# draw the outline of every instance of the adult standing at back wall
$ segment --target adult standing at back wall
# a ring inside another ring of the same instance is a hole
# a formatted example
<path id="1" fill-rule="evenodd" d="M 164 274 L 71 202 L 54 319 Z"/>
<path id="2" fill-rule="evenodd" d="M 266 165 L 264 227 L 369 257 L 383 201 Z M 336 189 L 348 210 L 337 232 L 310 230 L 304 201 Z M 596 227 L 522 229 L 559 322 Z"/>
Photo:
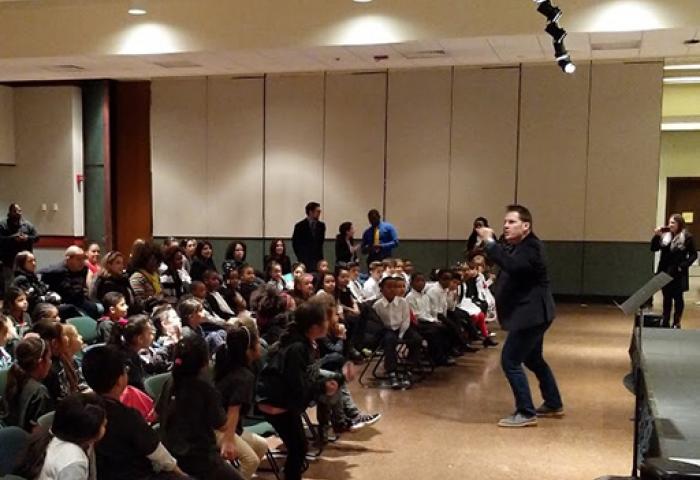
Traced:
<path id="1" fill-rule="evenodd" d="M 684 309 L 684 292 L 689 291 L 689 268 L 698 257 L 697 250 L 693 237 L 686 229 L 685 221 L 680 214 L 674 214 L 670 217 L 668 226 L 657 228 L 651 242 L 651 250 L 661 252 L 657 273 L 664 272 L 673 277 L 672 281 L 662 289 L 663 297 L 663 327 L 670 327 L 671 312 L 673 308 L 673 328 L 681 328 L 681 319 Z"/>
<path id="2" fill-rule="evenodd" d="M 368 218 L 370 225 L 363 234 L 362 241 L 362 252 L 368 254 L 367 261 L 368 266 L 372 261 L 381 261 L 392 256 L 392 252 L 399 244 L 398 234 L 394 226 L 390 223 L 381 221 L 381 216 L 377 209 L 373 209 L 368 212 Z"/>
<path id="3" fill-rule="evenodd" d="M 19 204 L 13 203 L 9 205 L 7 219 L 0 223 L 0 262 L 2 262 L 2 269 L 0 269 L 0 291 L 5 292 L 3 287 L 8 286 L 12 279 L 13 267 L 15 256 L 22 251 L 27 251 L 32 252 L 34 244 L 40 239 L 35 228 L 31 223 L 22 217 L 22 210 Z"/>
<path id="4" fill-rule="evenodd" d="M 324 258 L 323 249 L 324 240 L 325 240 L 326 227 L 324 222 L 320 221 L 320 217 L 322 212 L 320 204 L 316 202 L 310 202 L 305 206 L 306 217 L 295 225 L 292 240 L 293 249 L 298 260 L 306 265 L 307 271 L 312 272 L 316 270 L 316 266 L 319 261 Z"/>

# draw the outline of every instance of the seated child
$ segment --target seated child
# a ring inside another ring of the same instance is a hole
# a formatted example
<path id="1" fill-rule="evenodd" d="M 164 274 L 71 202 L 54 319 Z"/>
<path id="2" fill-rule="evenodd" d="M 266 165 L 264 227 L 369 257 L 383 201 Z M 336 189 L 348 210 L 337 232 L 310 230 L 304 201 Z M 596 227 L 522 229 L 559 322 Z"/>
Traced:
<path id="1" fill-rule="evenodd" d="M 452 349 L 452 341 L 450 338 L 451 333 L 448 327 L 432 314 L 430 306 L 430 299 L 425 292 L 425 277 L 422 273 L 418 272 L 412 276 L 411 283 L 411 290 L 407 295 L 406 299 L 412 311 L 418 320 L 417 328 L 420 334 L 427 340 L 429 353 L 434 364 L 439 366 L 444 365 L 455 365 L 455 360 L 448 355 Z"/>
<path id="2" fill-rule="evenodd" d="M 478 270 L 476 264 L 470 262 L 464 267 L 463 280 L 458 293 L 456 309 L 466 313 L 471 321 L 479 330 L 483 338 L 482 343 L 485 348 L 499 345 L 490 336 L 486 323 L 486 317 L 485 312 L 487 308 L 486 302 L 479 297 L 479 293 L 477 287 L 477 282 Z"/>
<path id="3" fill-rule="evenodd" d="M 362 289 L 364 301 L 369 302 L 373 302 L 380 298 L 381 294 L 379 286 L 379 281 L 382 276 L 384 268 L 382 262 L 375 261 L 370 263 L 369 270 L 370 277 L 365 282 Z"/>
<path id="4" fill-rule="evenodd" d="M 108 344 L 114 346 L 123 353 L 128 369 L 128 385 L 145 392 L 145 386 L 144 382 L 147 376 L 166 372 L 169 366 L 167 362 L 158 357 L 154 357 L 149 355 L 145 358 L 140 355 L 142 351 L 148 352 L 153 343 L 155 330 L 149 318 L 145 314 L 131 316 L 125 324 L 118 324 L 114 327 Z"/>
<path id="5" fill-rule="evenodd" d="M 38 418 L 54 409 L 54 401 L 47 388 L 42 382 L 48 375 L 51 369 L 51 347 L 45 340 L 33 336 L 20 340 L 15 349 L 15 355 L 16 361 L 11 367 L 8 373 L 4 397 L 8 410 L 8 415 L 5 420 L 8 426 L 17 426 L 31 433 L 37 425 Z"/>
<path id="6" fill-rule="evenodd" d="M 120 399 L 128 384 L 127 364 L 122 352 L 112 346 L 95 346 L 85 353 L 82 366 L 85 377 L 90 388 L 103 399 L 106 414 L 107 425 L 104 437 L 95 445 L 96 467 L 101 480 L 145 479 L 154 480 L 173 480 L 173 474 L 183 476 L 185 475 L 178 467 L 177 462 L 160 442 L 158 435 L 148 424 L 138 411 L 123 404 Z"/>
<path id="7" fill-rule="evenodd" d="M 281 265 L 277 262 L 273 261 L 268 264 L 266 271 L 268 283 L 276 287 L 280 293 L 287 290 L 285 281 L 283 278 Z"/>
<path id="8" fill-rule="evenodd" d="M 283 277 L 286 283 L 286 290 L 293 290 L 294 286 L 295 279 L 300 277 L 306 273 L 306 266 L 300 262 L 292 264 L 292 269 L 291 273 L 285 274 Z"/>
<path id="9" fill-rule="evenodd" d="M 4 314 L 11 320 L 12 320 L 16 331 L 20 338 L 30 329 L 31 323 L 31 318 L 27 312 L 28 308 L 28 302 L 27 297 L 24 291 L 17 287 L 9 287 L 6 292 L 3 307 Z"/>
<path id="10" fill-rule="evenodd" d="M 72 393 L 81 391 L 79 369 L 67 352 L 68 346 L 68 338 L 65 333 L 65 325 L 51 320 L 41 320 L 33 325 L 32 332 L 47 342 L 51 349 L 52 361 L 50 372 L 43 381 L 54 401 L 57 402 Z"/>
<path id="11" fill-rule="evenodd" d="M 407 388 L 411 387 L 411 368 L 417 367 L 420 361 L 422 338 L 418 332 L 411 326 L 410 309 L 406 299 L 399 295 L 403 281 L 403 276 L 385 276 L 380 282 L 382 297 L 372 306 L 384 325 L 383 337 L 384 359 L 384 368 L 389 376 L 391 388 L 396 389 Z M 398 360 L 396 350 L 399 340 L 405 341 L 409 349 L 408 364 L 408 372 L 404 378 L 400 378 L 397 372 Z"/>
<path id="12" fill-rule="evenodd" d="M 95 444 L 103 437 L 106 429 L 106 414 L 101 400 L 97 395 L 75 393 L 67 397 L 57 405 L 52 424 L 50 429 L 45 429 L 30 439 L 30 443 L 14 472 L 25 478 L 35 478 L 57 480 L 65 479 L 78 480 L 89 480 L 91 476 L 90 458 Z"/>
<path id="13" fill-rule="evenodd" d="M 110 339 L 112 330 L 115 324 L 122 325 L 126 324 L 127 320 L 128 307 L 124 295 L 118 292 L 108 292 L 103 296 L 102 303 L 106 314 L 98 320 L 97 331 L 97 343 L 105 343 Z"/>
<path id="14" fill-rule="evenodd" d="M 11 328 L 11 321 L 6 318 L 1 312 L 0 315 L 0 369 L 6 369 L 10 367 L 13 361 L 12 357 L 6 348 L 7 345 L 12 335 Z M 4 393 L 5 392 L 0 392 L 0 398 Z"/>
<path id="15" fill-rule="evenodd" d="M 226 338 L 226 332 L 222 329 L 216 329 L 206 333 L 202 326 L 205 321 L 205 313 L 201 301 L 193 297 L 183 297 L 178 306 L 178 313 L 183 325 L 182 332 L 183 338 L 191 335 L 198 336 L 205 339 L 210 351 L 215 352 L 221 345 L 225 344 Z M 194 287 L 196 282 L 192 282 Z"/>
<path id="16" fill-rule="evenodd" d="M 320 355 L 320 365 L 322 370 L 343 373 L 347 369 L 354 368 L 348 364 L 347 337 L 345 327 L 339 320 L 334 300 L 322 297 L 311 299 L 310 303 L 319 305 L 324 308 L 328 322 L 328 330 L 327 335 L 317 340 L 318 348 Z M 381 419 L 381 414 L 371 414 L 363 413 L 356 405 L 346 383 L 340 387 L 340 398 L 333 402 L 319 402 L 317 414 L 319 418 L 319 423 L 324 426 L 331 422 L 336 433 L 348 431 L 354 432 L 360 429 L 373 424 Z"/>
<path id="17" fill-rule="evenodd" d="M 240 286 L 239 287 L 240 293 L 247 305 L 251 305 L 251 297 L 254 291 L 263 284 L 256 276 L 254 268 L 248 264 L 244 264 L 239 267 Z"/>
<path id="18" fill-rule="evenodd" d="M 220 292 L 221 284 L 221 279 L 217 271 L 207 270 L 202 274 L 202 280 L 205 284 L 207 293 L 203 303 L 205 303 L 204 308 L 216 317 L 217 317 L 223 320 L 229 320 L 237 316 L 236 314 L 226 301 Z"/>
<path id="19" fill-rule="evenodd" d="M 227 419 L 220 394 L 203 373 L 209 368 L 210 353 L 203 338 L 196 335 L 185 335 L 175 348 L 175 357 L 172 375 L 166 382 L 156 405 L 161 427 L 160 434 L 166 447 L 174 454 L 183 470 L 196 478 L 225 479 L 239 480 L 243 477 L 229 462 L 235 459 L 236 453 L 235 442 L 229 438 L 224 438 L 218 448 L 215 431 L 226 432 Z"/>
<path id="20" fill-rule="evenodd" d="M 216 355 L 215 371 L 214 376 L 216 387 L 222 398 L 222 405 L 227 413 L 226 431 L 219 435 L 220 439 L 232 442 L 235 446 L 236 455 L 240 463 L 240 473 L 246 480 L 250 480 L 257 469 L 268 448 L 266 440 L 258 435 L 243 429 L 243 420 L 251 410 L 254 400 L 256 376 L 251 369 L 252 364 L 261 358 L 260 344 L 257 329 L 245 325 L 228 331 L 226 344 L 220 348 Z"/>

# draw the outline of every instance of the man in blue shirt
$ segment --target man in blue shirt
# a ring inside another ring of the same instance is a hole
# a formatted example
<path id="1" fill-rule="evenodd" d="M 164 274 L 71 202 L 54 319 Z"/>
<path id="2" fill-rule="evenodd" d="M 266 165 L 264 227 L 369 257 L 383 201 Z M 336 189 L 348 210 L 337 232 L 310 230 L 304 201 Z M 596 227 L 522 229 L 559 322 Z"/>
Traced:
<path id="1" fill-rule="evenodd" d="M 391 257 L 393 249 L 399 245 L 398 234 L 394 226 L 387 222 L 382 222 L 380 213 L 375 209 L 368 211 L 368 219 L 370 223 L 370 227 L 363 232 L 362 243 L 362 252 L 368 255 L 367 262 L 368 264 L 374 261 L 380 261 L 386 258 Z"/>

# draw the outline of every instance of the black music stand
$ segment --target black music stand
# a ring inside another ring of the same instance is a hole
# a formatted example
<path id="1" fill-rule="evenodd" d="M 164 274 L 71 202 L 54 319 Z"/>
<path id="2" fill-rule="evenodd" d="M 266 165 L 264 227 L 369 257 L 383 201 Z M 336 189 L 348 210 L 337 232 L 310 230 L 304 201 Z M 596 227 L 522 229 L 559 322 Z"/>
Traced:
<path id="1" fill-rule="evenodd" d="M 640 350 L 642 343 L 642 333 L 644 326 L 644 310 L 643 306 L 660 290 L 672 281 L 673 277 L 664 272 L 661 272 L 653 277 L 644 285 L 633 294 L 622 304 L 615 303 L 626 316 L 635 315 L 635 322 L 633 332 L 633 342 Z M 634 383 L 635 404 L 634 427 L 634 443 L 632 473 L 631 477 L 609 476 L 600 477 L 595 480 L 626 480 L 639 478 L 639 427 L 641 406 L 641 376 L 633 371 Z"/>

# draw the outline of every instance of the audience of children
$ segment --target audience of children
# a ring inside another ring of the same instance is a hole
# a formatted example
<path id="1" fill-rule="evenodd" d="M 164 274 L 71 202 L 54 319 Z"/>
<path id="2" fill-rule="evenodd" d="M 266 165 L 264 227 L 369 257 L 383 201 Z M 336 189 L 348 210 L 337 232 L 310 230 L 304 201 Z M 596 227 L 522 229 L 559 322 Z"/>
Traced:
<path id="1" fill-rule="evenodd" d="M 491 281 L 483 255 L 475 253 L 463 270 L 440 269 L 433 285 L 407 261 L 387 259 L 370 263 L 367 281 L 362 282 L 359 263 L 337 264 L 334 274 L 325 259 L 318 262 L 316 275 L 307 274 L 304 264 L 290 264 L 281 238 L 270 243 L 265 282 L 246 260 L 246 245 L 232 241 L 223 266 L 224 284 L 214 265 L 212 243 L 190 239 L 183 250 L 173 238 L 161 245 L 141 240 L 134 243 L 127 277 L 122 253 L 108 252 L 96 270 L 98 246 L 87 261 L 80 251 L 66 256 L 59 283 L 67 292 L 81 284 L 76 257 L 95 275 L 92 296 L 104 311 L 97 324 L 97 343 L 108 344 L 89 348 L 78 363 L 84 346 L 76 328 L 62 322 L 58 307 L 48 302 L 50 291 L 34 272 L 37 263 L 30 252 L 19 253 L 15 285 L 4 300 L 5 316 L 0 317 L 0 368 L 10 367 L 4 401 L 8 407 L 5 422 L 33 431 L 40 416 L 58 406 L 62 416 L 90 410 L 83 423 L 42 436 L 33 457 L 26 457 L 22 471 L 75 472 L 75 478 L 83 478 L 85 461 L 73 448 L 78 445 L 88 457 L 94 443 L 98 479 L 127 478 L 171 479 L 192 476 L 198 478 L 252 478 L 267 450 L 267 441 L 244 430 L 243 421 L 256 406 L 273 426 L 287 447 L 286 479 L 301 478 L 308 446 L 300 415 L 314 402 L 324 441 L 330 425 L 338 435 L 376 423 L 382 415 L 363 413 L 353 400 L 347 385 L 356 376 L 351 361 L 359 362 L 379 344 L 384 348 L 384 368 L 393 389 L 410 388 L 420 370 L 423 349 L 434 366 L 455 365 L 454 357 L 473 350 L 469 341 L 480 340 L 485 347 L 496 345 L 486 325 L 487 314 L 496 315 L 489 301 Z M 157 412 L 162 442 L 146 421 L 153 417 L 129 407 L 124 391 L 133 387 L 144 395 L 147 376 L 172 370 L 172 376 L 159 397 L 149 400 Z M 97 423 L 99 407 L 108 423 L 103 438 Z M 396 347 L 404 343 L 408 353 L 401 369 Z M 97 396 L 79 395 L 87 388 L 82 375 Z M 56 451 L 66 451 L 64 461 L 56 461 Z M 213 362 L 213 383 L 205 375 Z M 269 353 L 260 365 L 262 349 Z"/>

